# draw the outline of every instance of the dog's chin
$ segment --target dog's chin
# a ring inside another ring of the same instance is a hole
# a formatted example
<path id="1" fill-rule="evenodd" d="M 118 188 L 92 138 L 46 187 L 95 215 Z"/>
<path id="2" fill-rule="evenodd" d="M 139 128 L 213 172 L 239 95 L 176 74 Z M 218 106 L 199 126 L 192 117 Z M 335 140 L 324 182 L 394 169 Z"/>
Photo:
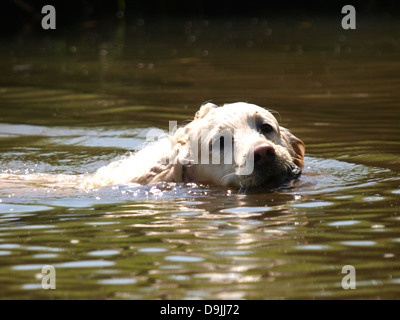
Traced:
<path id="1" fill-rule="evenodd" d="M 282 174 L 278 176 L 270 175 L 266 176 L 254 174 L 254 177 L 249 177 L 246 181 L 242 182 L 238 191 L 240 193 L 252 193 L 271 192 L 282 189 L 292 188 L 293 182 L 297 180 L 300 176 L 302 172 L 301 168 L 294 164 L 291 164 L 290 168 L 289 168 Z"/>

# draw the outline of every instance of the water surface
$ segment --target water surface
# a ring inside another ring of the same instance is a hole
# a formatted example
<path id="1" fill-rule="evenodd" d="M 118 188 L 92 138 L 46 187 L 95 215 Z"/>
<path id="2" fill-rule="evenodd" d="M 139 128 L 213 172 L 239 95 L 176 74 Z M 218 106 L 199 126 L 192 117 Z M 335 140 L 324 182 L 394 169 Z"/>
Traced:
<path id="1" fill-rule="evenodd" d="M 292 21 L 281 23 L 259 19 L 238 21 L 181 21 L 162 28 L 139 21 L 117 28 L 107 37 L 99 37 L 88 31 L 67 38 L 34 38 L 16 42 L 1 42 L 0 59 L 0 298 L 5 299 L 231 299 L 398 298 L 400 291 L 400 181 L 399 177 L 400 123 L 400 25 L 396 22 L 360 21 L 356 32 L 345 32 L 333 21 Z M 219 104 L 238 101 L 249 101 L 277 111 L 279 121 L 305 142 L 307 150 L 303 175 L 291 186 L 264 193 L 240 194 L 233 190 L 202 185 L 165 183 L 146 187 L 135 185 L 110 186 L 88 191 L 79 188 L 83 178 L 97 169 L 141 147 L 149 130 L 156 128 L 167 130 L 169 120 L 185 123 L 205 100 Z M 344 290 L 341 285 L 344 265 L 353 265 L 356 271 L 356 290 Z M 56 290 L 44 290 L 41 284 L 45 264 L 56 268 Z"/>

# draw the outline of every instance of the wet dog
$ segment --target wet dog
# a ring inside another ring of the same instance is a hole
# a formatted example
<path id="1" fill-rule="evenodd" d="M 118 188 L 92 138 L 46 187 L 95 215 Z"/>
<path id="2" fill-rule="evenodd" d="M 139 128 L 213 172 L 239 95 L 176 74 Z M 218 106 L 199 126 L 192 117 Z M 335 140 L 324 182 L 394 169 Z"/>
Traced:
<path id="1" fill-rule="evenodd" d="M 192 182 L 220 186 L 230 187 L 243 190 L 251 190 L 271 185 L 275 186 L 294 178 L 300 175 L 303 164 L 305 149 L 304 143 L 283 127 L 279 125 L 275 117 L 268 111 L 256 105 L 242 102 L 224 105 L 219 107 L 211 103 L 204 104 L 196 114 L 193 121 L 184 126 L 177 128 L 167 136 L 161 137 L 155 142 L 150 144 L 132 156 L 113 163 L 100 169 L 86 181 L 85 186 L 89 188 L 115 184 L 123 184 L 133 182 L 145 185 L 149 185 L 164 181 L 169 182 Z"/>

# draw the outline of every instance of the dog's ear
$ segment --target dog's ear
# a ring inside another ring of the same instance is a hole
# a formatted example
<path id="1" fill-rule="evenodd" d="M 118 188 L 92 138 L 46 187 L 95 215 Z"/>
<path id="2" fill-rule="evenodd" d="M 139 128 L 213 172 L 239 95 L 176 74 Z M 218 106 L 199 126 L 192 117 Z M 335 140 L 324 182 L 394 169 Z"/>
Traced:
<path id="1" fill-rule="evenodd" d="M 200 119 L 204 117 L 209 111 L 217 107 L 218 106 L 212 103 L 208 102 L 208 103 L 203 104 L 200 109 L 200 110 L 196 112 L 194 120 L 195 119 Z"/>
<path id="2" fill-rule="evenodd" d="M 300 167 L 303 167 L 304 165 L 305 145 L 302 140 L 301 140 L 288 131 L 285 127 L 280 127 L 281 136 L 282 140 L 286 143 L 292 156 L 293 160 L 294 163 Z"/>

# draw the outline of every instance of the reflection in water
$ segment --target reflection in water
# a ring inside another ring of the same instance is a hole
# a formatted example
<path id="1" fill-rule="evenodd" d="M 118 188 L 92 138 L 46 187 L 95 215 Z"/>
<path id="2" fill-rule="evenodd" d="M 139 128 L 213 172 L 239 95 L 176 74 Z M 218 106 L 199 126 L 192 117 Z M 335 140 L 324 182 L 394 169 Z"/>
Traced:
<path id="1" fill-rule="evenodd" d="M 153 31 L 150 25 L 138 20 L 135 26 L 120 26 L 112 40 L 99 42 L 86 33 L 71 39 L 71 43 L 49 40 L 0 49 L 0 141 L 0 281 L 2 298 L 32 298 L 223 299 L 311 298 L 397 298 L 400 279 L 398 257 L 399 247 L 399 146 L 398 35 L 393 27 L 372 25 L 349 34 L 336 29 L 333 24 L 314 21 L 285 25 L 260 19 L 245 22 L 178 22 L 162 34 Z M 168 129 L 168 120 L 185 123 L 203 102 L 210 100 L 218 104 L 237 101 L 248 101 L 279 111 L 278 120 L 306 142 L 307 148 L 304 172 L 295 184 L 264 193 L 240 194 L 233 190 L 193 184 L 163 183 L 147 187 L 131 184 L 105 187 L 89 191 L 79 188 L 86 175 L 142 147 L 148 131 L 155 128 Z M 41 289 L 42 267 L 49 264 L 57 268 L 57 289 L 50 292 Z M 345 265 L 353 265 L 357 273 L 357 290 L 342 290 L 340 269 Z"/>

